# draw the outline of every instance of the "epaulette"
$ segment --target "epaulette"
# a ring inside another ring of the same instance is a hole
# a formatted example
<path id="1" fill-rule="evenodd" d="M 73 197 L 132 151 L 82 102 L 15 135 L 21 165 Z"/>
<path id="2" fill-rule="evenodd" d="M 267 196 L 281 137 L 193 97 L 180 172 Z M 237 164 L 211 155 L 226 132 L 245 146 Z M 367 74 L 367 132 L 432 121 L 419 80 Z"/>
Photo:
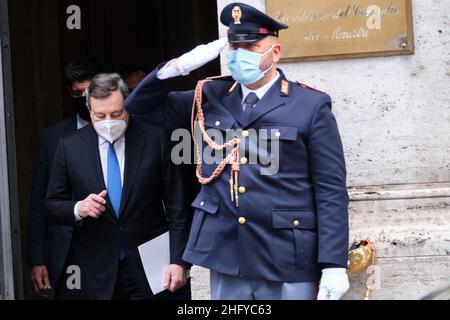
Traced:
<path id="1" fill-rule="evenodd" d="M 297 84 L 298 84 L 303 87 L 306 88 L 322 93 L 326 93 L 324 92 L 319 90 L 313 87 L 311 87 L 298 81 L 297 80 Z"/>

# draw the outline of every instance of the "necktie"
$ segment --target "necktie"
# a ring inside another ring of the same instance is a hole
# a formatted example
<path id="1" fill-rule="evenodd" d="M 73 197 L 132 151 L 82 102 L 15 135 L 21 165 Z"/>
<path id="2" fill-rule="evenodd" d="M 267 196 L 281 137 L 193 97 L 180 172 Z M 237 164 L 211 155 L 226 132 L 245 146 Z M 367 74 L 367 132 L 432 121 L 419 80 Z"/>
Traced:
<path id="1" fill-rule="evenodd" d="M 107 185 L 108 195 L 113 208 L 116 215 L 119 219 L 122 192 L 121 173 L 119 164 L 115 150 L 114 145 L 110 143 L 108 151 L 107 162 Z M 121 244 L 119 254 L 119 258 L 122 262 L 125 258 L 125 253 L 123 248 Z"/>
<path id="2" fill-rule="evenodd" d="M 247 120 L 248 118 L 249 120 L 252 111 L 255 105 L 259 100 L 258 96 L 253 92 L 252 92 L 248 94 L 244 101 L 244 107 L 243 105 L 244 110 L 243 110 Z"/>
<path id="3" fill-rule="evenodd" d="M 122 192 L 121 173 L 119 164 L 113 143 L 109 145 L 107 160 L 107 189 L 109 198 L 115 213 L 118 218 L 120 214 L 120 208 Z"/>

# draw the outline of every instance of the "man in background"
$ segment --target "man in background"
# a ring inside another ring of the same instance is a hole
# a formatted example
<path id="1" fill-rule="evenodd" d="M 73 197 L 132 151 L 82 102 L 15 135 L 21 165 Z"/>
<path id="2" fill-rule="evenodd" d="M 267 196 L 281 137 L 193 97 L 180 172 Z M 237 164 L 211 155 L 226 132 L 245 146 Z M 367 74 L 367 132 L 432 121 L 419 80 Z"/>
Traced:
<path id="1" fill-rule="evenodd" d="M 134 65 L 126 67 L 120 73 L 123 79 L 128 87 L 129 91 L 129 93 L 133 92 L 142 80 L 146 77 L 149 72 L 148 68 L 146 66 L 142 65 Z"/>
<path id="2" fill-rule="evenodd" d="M 42 129 L 40 133 L 39 144 L 31 195 L 31 199 L 28 235 L 28 264 L 31 269 L 31 279 L 37 293 L 44 297 L 48 297 L 48 292 L 58 280 L 65 262 L 72 238 L 73 228 L 69 226 L 59 226 L 48 223 L 45 203 L 49 174 L 58 142 L 61 137 L 72 134 L 89 123 L 90 115 L 86 105 L 86 98 L 85 91 L 94 76 L 102 71 L 100 64 L 94 57 L 83 57 L 70 62 L 65 69 L 65 76 L 69 93 L 72 98 L 76 114 L 61 121 L 49 127 Z M 56 299 L 59 293 L 56 291 Z"/>

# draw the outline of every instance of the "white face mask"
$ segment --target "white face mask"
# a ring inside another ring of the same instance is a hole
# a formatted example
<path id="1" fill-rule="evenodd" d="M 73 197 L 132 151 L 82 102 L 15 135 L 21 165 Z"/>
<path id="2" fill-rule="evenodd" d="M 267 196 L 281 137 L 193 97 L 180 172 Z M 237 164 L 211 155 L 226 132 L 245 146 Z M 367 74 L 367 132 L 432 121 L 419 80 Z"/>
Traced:
<path id="1" fill-rule="evenodd" d="M 97 134 L 110 143 L 114 143 L 118 139 L 125 133 L 127 126 L 126 122 L 123 120 L 103 120 L 101 121 L 97 121 L 94 126 L 95 130 L 96 130 Z"/>

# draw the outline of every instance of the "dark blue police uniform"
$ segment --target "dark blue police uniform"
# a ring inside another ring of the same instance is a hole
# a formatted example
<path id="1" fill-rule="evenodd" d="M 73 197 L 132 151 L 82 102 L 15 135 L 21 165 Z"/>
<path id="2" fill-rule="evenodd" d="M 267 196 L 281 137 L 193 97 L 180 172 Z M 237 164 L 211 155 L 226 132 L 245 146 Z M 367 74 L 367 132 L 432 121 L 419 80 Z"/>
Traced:
<path id="1" fill-rule="evenodd" d="M 241 140 L 239 184 L 239 206 L 230 198 L 230 166 L 226 167 L 217 179 L 204 186 L 192 204 L 196 209 L 189 240 L 183 259 L 190 262 L 224 274 L 249 279 L 285 282 L 309 282 L 319 280 L 322 266 L 328 265 L 347 267 L 348 229 L 348 196 L 346 186 L 346 170 L 342 144 L 336 121 L 331 110 L 332 104 L 330 97 L 326 94 L 286 79 L 282 71 L 278 70 L 281 76 L 257 104 L 249 117 L 242 112 L 242 88 L 230 77 L 218 78 L 206 83 L 203 88 L 203 108 L 206 129 L 217 129 L 225 136 L 228 130 L 234 130 L 235 136 Z M 161 67 L 157 67 L 138 87 L 130 96 L 126 102 L 128 112 L 170 129 L 181 128 L 190 129 L 194 92 L 171 92 L 173 80 L 159 80 L 157 74 Z M 276 35 L 284 26 L 253 8 L 243 4 L 233 4 L 223 9 L 222 22 L 230 27 L 229 42 L 257 41 L 268 35 Z M 263 128 L 268 134 L 258 138 L 267 142 L 257 145 L 278 146 L 279 169 L 274 175 L 261 175 L 261 169 L 269 165 L 261 163 L 248 163 L 254 151 L 260 158 L 272 154 L 271 147 L 251 150 L 251 138 Z M 208 177 L 213 173 L 218 164 L 203 163 L 203 176 Z"/>

